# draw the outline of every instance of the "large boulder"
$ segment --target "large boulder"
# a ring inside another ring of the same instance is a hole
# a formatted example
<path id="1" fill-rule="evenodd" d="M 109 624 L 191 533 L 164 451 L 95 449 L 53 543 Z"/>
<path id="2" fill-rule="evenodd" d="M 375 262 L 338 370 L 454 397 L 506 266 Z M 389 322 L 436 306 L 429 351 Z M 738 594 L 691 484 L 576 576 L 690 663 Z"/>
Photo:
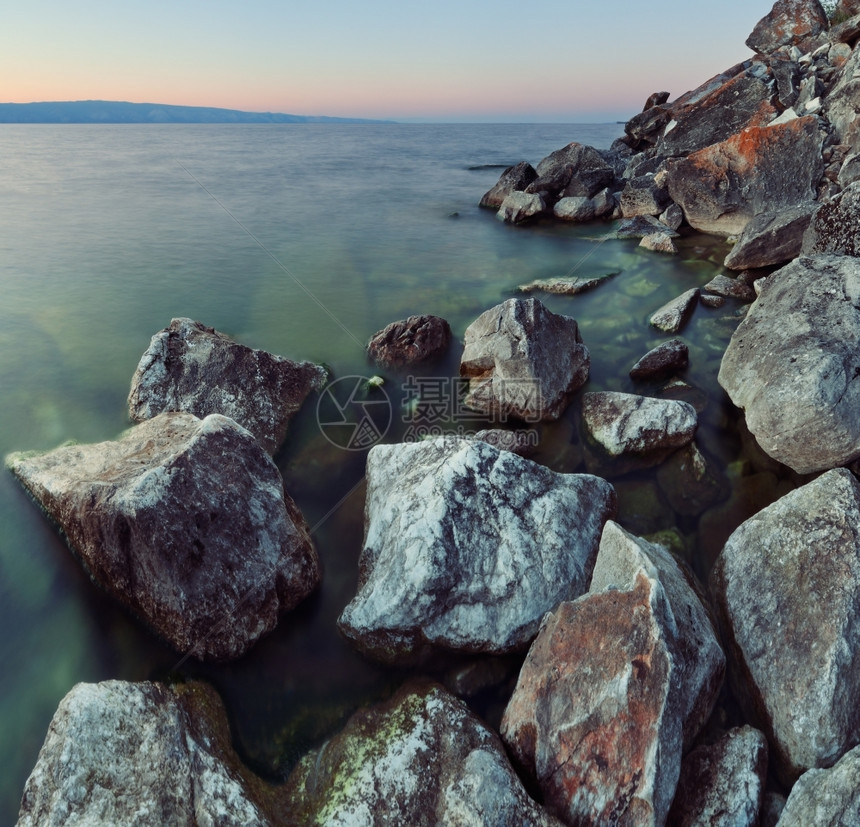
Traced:
<path id="1" fill-rule="evenodd" d="M 571 395 L 585 383 L 589 375 L 590 357 L 574 319 L 552 313 L 536 298 L 508 300 L 483 313 L 466 329 L 459 373 L 470 381 L 465 403 L 471 408 L 504 421 L 509 417 L 530 421 L 558 419 L 568 403 Z"/>
<path id="2" fill-rule="evenodd" d="M 805 116 L 782 124 L 748 128 L 722 142 L 691 153 L 687 158 L 667 160 L 668 186 L 672 200 L 682 207 L 687 222 L 694 228 L 704 232 L 727 236 L 739 234 L 755 216 L 814 200 L 817 186 L 823 174 L 822 148 L 823 136 L 815 116 Z"/>
<path id="3" fill-rule="evenodd" d="M 642 215 L 655 216 L 662 214 L 669 204 L 669 197 L 665 185 L 657 181 L 654 174 L 647 174 L 630 178 L 626 183 L 620 198 L 621 213 L 624 218 L 630 218 Z"/>
<path id="4" fill-rule="evenodd" d="M 812 217 L 802 239 L 802 250 L 803 254 L 831 253 L 849 256 L 860 257 L 860 180 L 851 184 L 842 192 L 829 202 L 821 205 Z"/>
<path id="5" fill-rule="evenodd" d="M 615 490 L 602 479 L 586 475 L 558 474 L 509 452 L 478 441 L 442 438 L 418 443 L 375 446 L 368 455 L 365 538 L 359 562 L 359 591 L 338 620 L 341 631 L 363 650 L 386 661 L 418 653 L 426 644 L 456 650 L 499 653 L 525 648 L 532 639 L 545 612 L 587 590 L 603 524 L 615 511 Z"/>
<path id="6" fill-rule="evenodd" d="M 669 555 L 607 524 L 598 557 L 616 558 L 597 565 L 590 593 L 548 614 L 528 654 L 502 721 L 501 733 L 517 763 L 535 780 L 548 809 L 571 824 L 663 825 L 676 789 L 683 750 L 714 704 L 722 672 L 722 656 L 702 606 Z"/>
<path id="7" fill-rule="evenodd" d="M 805 232 L 809 226 L 816 206 L 813 202 L 803 203 L 775 212 L 767 212 L 756 216 L 748 223 L 724 262 L 725 267 L 734 270 L 769 267 L 790 261 L 800 254 Z"/>
<path id="8" fill-rule="evenodd" d="M 758 22 L 746 41 L 746 45 L 754 51 L 763 54 L 769 54 L 785 46 L 797 45 L 807 39 L 826 31 L 830 27 L 827 15 L 818 0 L 777 0 L 770 12 Z"/>
<path id="9" fill-rule="evenodd" d="M 702 99 L 685 107 L 677 106 L 673 107 L 673 119 L 668 125 L 658 144 L 658 151 L 663 157 L 682 156 L 723 141 L 745 128 L 752 126 L 763 127 L 777 114 L 770 102 L 772 94 L 768 83 L 748 71 L 730 79 Z"/>
<path id="10" fill-rule="evenodd" d="M 437 685 L 407 685 L 386 703 L 355 713 L 343 731 L 301 760 L 285 785 L 286 809 L 295 824 L 310 825 L 410 825 L 432 827 L 446 825 L 562 827 L 559 822 L 531 800 L 511 767 L 499 738 L 459 701 Z"/>
<path id="11" fill-rule="evenodd" d="M 771 456 L 800 473 L 810 473 L 846 464 L 860 455 L 860 263 L 857 259 L 843 256 L 803 256 L 769 276 L 760 295 L 734 333 L 722 360 L 718 378 L 734 403 L 745 411 L 747 425 L 761 447 Z"/>
<path id="12" fill-rule="evenodd" d="M 779 822 L 780 827 L 837 827 L 860 824 L 860 746 L 850 751 L 830 769 L 810 769 L 800 777 L 792 788 Z"/>
<path id="13" fill-rule="evenodd" d="M 406 367 L 430 361 L 442 355 L 450 344 L 451 332 L 448 322 L 440 317 L 429 315 L 411 316 L 404 320 L 391 323 L 372 337 L 367 347 L 368 356 L 380 366 L 388 369 Z"/>
<path id="14" fill-rule="evenodd" d="M 744 522 L 729 538 L 713 569 L 711 582 L 732 664 L 731 673 L 736 694 L 748 717 L 768 735 L 776 770 L 788 784 L 809 768 L 830 766 L 860 741 L 860 709 L 855 702 L 860 686 L 860 486 L 849 471 L 838 468 L 791 492 Z"/>
<path id="15" fill-rule="evenodd" d="M 544 158 L 536 167 L 537 178 L 528 185 L 526 192 L 540 194 L 548 201 L 553 202 L 562 197 L 592 197 L 601 190 L 612 185 L 615 179 L 615 170 L 599 151 L 592 147 L 573 142 Z"/>
<path id="16" fill-rule="evenodd" d="M 768 747 L 764 735 L 750 726 L 731 730 L 713 744 L 704 744 L 691 751 L 683 760 L 677 793 L 670 812 L 669 823 L 678 827 L 691 827 L 729 825 L 736 827 L 758 827 L 767 771 Z"/>
<path id="17" fill-rule="evenodd" d="M 133 824 L 138 825 L 259 825 L 272 824 L 276 791 L 243 767 L 232 750 L 227 716 L 216 693 L 201 683 L 170 685 L 108 681 L 96 684 L 77 684 L 62 700 L 52 720 L 36 764 L 26 783 L 17 827 L 43 827 L 47 825 Z"/>
<path id="18" fill-rule="evenodd" d="M 188 318 L 176 318 L 162 331 L 153 336 L 149 346 L 141 358 L 133 378 L 128 401 L 130 418 L 136 422 L 148 420 L 165 411 L 184 411 L 202 418 L 214 412 L 229 417 L 253 433 L 269 453 L 274 453 L 283 440 L 290 420 L 310 393 L 323 387 L 328 376 L 324 368 L 309 362 L 297 362 L 235 343 L 225 335 Z"/>
<path id="19" fill-rule="evenodd" d="M 507 168 L 501 174 L 499 181 L 480 199 L 480 206 L 498 210 L 507 196 L 516 191 L 524 191 L 529 184 L 537 177 L 537 173 L 528 162 L 523 161 L 515 165 Z"/>
<path id="20" fill-rule="evenodd" d="M 120 440 L 92 445 L 70 445 L 41 455 L 13 454 L 6 463 L 68 539 L 95 581 L 129 608 L 181 652 L 218 660 L 239 657 L 261 636 L 275 627 L 280 613 L 297 605 L 316 588 L 320 578 L 319 562 L 304 518 L 286 493 L 277 467 L 250 433 L 226 417 L 213 414 L 201 420 L 189 413 L 164 413 L 128 431 Z"/>

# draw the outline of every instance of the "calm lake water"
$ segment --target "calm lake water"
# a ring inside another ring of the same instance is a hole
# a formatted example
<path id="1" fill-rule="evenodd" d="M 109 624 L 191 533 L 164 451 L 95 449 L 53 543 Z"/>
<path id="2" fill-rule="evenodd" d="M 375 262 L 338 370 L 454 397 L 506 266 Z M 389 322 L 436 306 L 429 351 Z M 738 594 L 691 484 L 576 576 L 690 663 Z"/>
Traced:
<path id="1" fill-rule="evenodd" d="M 515 294 L 516 285 L 548 276 L 618 273 L 598 289 L 576 297 L 539 296 L 549 308 L 577 318 L 593 361 L 589 388 L 656 393 L 660 386 L 633 385 L 626 372 L 643 353 L 667 337 L 648 327 L 647 317 L 668 299 L 717 275 L 728 248 L 719 238 L 686 236 L 676 257 L 644 252 L 635 241 L 602 240 L 612 225 L 509 227 L 476 204 L 505 166 L 524 159 L 534 162 L 573 139 L 605 148 L 621 133 L 620 125 L 0 126 L 0 453 L 111 439 L 128 426 L 125 402 L 132 373 L 150 337 L 176 316 L 191 316 L 253 347 L 329 365 L 334 377 L 373 376 L 361 346 L 378 328 L 416 312 L 447 317 L 457 339 L 480 312 Z M 201 676 L 212 682 L 225 698 L 238 749 L 254 767 L 275 777 L 285 774 L 300 755 L 336 730 L 358 705 L 380 698 L 407 676 L 366 663 L 338 636 L 334 621 L 354 593 L 362 530 L 364 453 L 339 449 L 319 430 L 312 399 L 291 427 L 289 443 L 276 458 L 289 490 L 314 530 L 325 571 L 322 591 L 237 663 L 214 668 L 180 660 L 91 583 L 56 532 L 7 472 L 0 473 L 0 767 L 0 822 L 11 822 L 56 705 L 78 681 Z M 742 307 L 731 302 L 718 311 L 700 306 L 683 334 L 692 354 L 686 377 L 702 410 L 697 443 L 720 480 L 706 507 L 679 500 L 668 472 L 646 471 L 614 478 L 621 502 L 620 522 L 639 534 L 670 530 L 676 547 L 704 577 L 727 534 L 744 518 L 796 484 L 781 466 L 764 458 L 745 434 L 716 380 L 719 361 Z M 562 471 L 584 471 L 576 400 L 559 423 L 542 429 L 538 460 Z M 387 441 L 401 439 L 406 429 L 403 376 L 387 375 L 384 390 L 395 411 Z M 431 373 L 442 384 L 457 374 L 460 344 Z M 475 702 L 490 719 L 498 712 L 498 698 Z"/>

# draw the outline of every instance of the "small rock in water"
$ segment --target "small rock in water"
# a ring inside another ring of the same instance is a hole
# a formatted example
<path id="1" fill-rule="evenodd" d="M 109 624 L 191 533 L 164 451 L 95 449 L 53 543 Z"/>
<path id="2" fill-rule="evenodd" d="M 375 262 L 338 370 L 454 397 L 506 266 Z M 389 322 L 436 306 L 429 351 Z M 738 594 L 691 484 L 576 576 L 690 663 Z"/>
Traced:
<path id="1" fill-rule="evenodd" d="M 653 216 L 638 216 L 623 220 L 618 227 L 616 231 L 616 238 L 621 239 L 629 239 L 642 238 L 649 235 L 657 233 L 665 233 L 668 227 Z M 676 233 L 673 237 L 678 237 Z"/>
<path id="2" fill-rule="evenodd" d="M 655 347 L 638 360 L 629 373 L 630 377 L 635 380 L 655 379 L 662 378 L 686 368 L 689 361 L 689 348 L 681 338 L 674 338 Z"/>
<path id="3" fill-rule="evenodd" d="M 497 213 L 497 218 L 502 221 L 515 224 L 522 223 L 533 219 L 546 212 L 546 205 L 542 197 L 538 193 L 531 194 L 523 192 L 515 191 L 505 197 Z"/>
<path id="4" fill-rule="evenodd" d="M 685 292 L 656 311 L 649 319 L 651 325 L 667 333 L 676 333 L 680 331 L 694 310 L 700 292 L 698 288 L 694 288 Z"/>
<path id="5" fill-rule="evenodd" d="M 174 318 L 167 328 L 153 336 L 148 348 L 141 358 L 133 378 L 128 401 L 130 419 L 139 423 L 166 411 L 185 411 L 201 418 L 213 413 L 229 417 L 252 432 L 271 455 L 275 452 L 283 440 L 290 420 L 310 393 L 323 387 L 328 376 L 324 368 L 309 362 L 297 362 L 235 343 L 225 335 L 188 318 Z"/>
<path id="6" fill-rule="evenodd" d="M 481 198 L 480 206 L 498 210 L 508 195 L 515 191 L 524 191 L 529 184 L 537 177 L 537 173 L 528 162 L 523 161 L 505 169 L 496 185 Z"/>
<path id="7" fill-rule="evenodd" d="M 557 277 L 546 279 L 539 279 L 518 287 L 519 291 L 525 293 L 539 291 L 552 294 L 575 295 L 590 290 L 606 281 L 618 273 L 608 273 L 603 275 L 590 277 Z"/>
<path id="8" fill-rule="evenodd" d="M 214 414 L 201 420 L 189 413 L 165 413 L 131 429 L 119 441 L 62 447 L 41 455 L 10 455 L 6 464 L 61 529 L 95 581 L 146 622 L 180 652 L 217 661 L 241 656 L 259 637 L 275 628 L 280 612 L 294 607 L 317 587 L 320 577 L 319 563 L 305 519 L 284 490 L 280 472 L 252 434 L 228 418 Z"/>
<path id="9" fill-rule="evenodd" d="M 721 274 L 716 276 L 709 282 L 703 286 L 702 290 L 708 293 L 728 298 L 734 298 L 742 301 L 749 302 L 753 301 L 756 297 L 754 289 L 739 279 L 726 276 Z"/>
<path id="10" fill-rule="evenodd" d="M 667 253 L 673 254 L 678 252 L 677 248 L 672 239 L 671 235 L 665 232 L 658 232 L 644 236 L 640 242 L 640 246 L 651 251 Z"/>
<path id="11" fill-rule="evenodd" d="M 404 320 L 395 322 L 387 326 L 372 337 L 367 347 L 368 356 L 382 368 L 391 369 L 424 363 L 440 356 L 448 348 L 451 338 L 451 330 L 447 321 L 436 315 L 411 316 Z"/>

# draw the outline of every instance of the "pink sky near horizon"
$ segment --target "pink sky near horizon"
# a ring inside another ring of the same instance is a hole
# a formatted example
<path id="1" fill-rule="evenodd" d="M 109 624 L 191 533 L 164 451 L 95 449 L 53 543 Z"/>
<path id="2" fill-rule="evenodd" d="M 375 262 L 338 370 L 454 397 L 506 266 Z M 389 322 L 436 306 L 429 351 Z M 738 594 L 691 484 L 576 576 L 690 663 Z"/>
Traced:
<path id="1" fill-rule="evenodd" d="M 619 0 L 611 7 L 537 0 L 527 9 L 508 0 L 465 2 L 439 0 L 432 6 L 405 6 L 383 0 L 370 0 L 360 7 L 333 0 L 309 9 L 260 0 L 240 8 L 223 0 L 190 0 L 180 6 L 157 0 L 144 8 L 96 0 L 72 7 L 55 0 L 31 0 L 6 13 L 0 47 L 0 102 L 97 99 L 219 107 L 300 114 L 400 119 L 613 120 L 626 118 L 640 109 L 649 92 L 664 88 L 675 97 L 751 54 L 743 42 L 754 24 L 771 6 L 728 0 L 718 7 L 686 8 L 684 14 L 666 0 L 642 4 Z"/>

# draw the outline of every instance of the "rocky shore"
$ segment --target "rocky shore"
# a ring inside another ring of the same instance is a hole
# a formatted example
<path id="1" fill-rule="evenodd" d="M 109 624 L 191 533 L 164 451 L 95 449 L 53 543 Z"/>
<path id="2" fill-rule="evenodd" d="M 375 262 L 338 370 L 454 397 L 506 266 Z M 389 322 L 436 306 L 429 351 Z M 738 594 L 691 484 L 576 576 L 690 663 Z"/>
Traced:
<path id="1" fill-rule="evenodd" d="M 583 389 L 591 369 L 591 353 L 575 319 L 553 313 L 531 294 L 600 290 L 604 279 L 539 281 L 479 315 L 465 331 L 461 371 L 468 407 L 493 422 L 552 423 L 576 400 L 586 473 L 559 473 L 527 458 L 528 446 L 510 429 L 372 447 L 367 454 L 365 520 L 356 591 L 336 622 L 342 636 L 365 657 L 403 669 L 402 685 L 388 700 L 356 712 L 344 729 L 303 757 L 283 784 L 256 776 L 233 752 L 226 714 L 215 691 L 199 682 L 79 684 L 61 701 L 23 795 L 18 824 L 818 825 L 860 823 L 860 622 L 860 486 L 853 472 L 860 453 L 860 3 L 842 0 L 830 20 L 817 0 L 779 0 L 746 41 L 756 55 L 674 100 L 657 91 L 608 151 L 570 143 L 536 165 L 512 165 L 480 202 L 505 222 L 613 220 L 618 237 L 639 237 L 654 256 L 673 253 L 677 237 L 695 230 L 735 239 L 722 276 L 678 296 L 649 319 L 668 338 L 631 366 L 631 377 L 671 379 L 688 364 L 689 351 L 680 334 L 694 305 L 736 299 L 750 304 L 722 359 L 719 381 L 765 454 L 795 471 L 804 484 L 735 526 L 706 583 L 656 538 L 641 538 L 618 522 L 616 479 L 645 468 L 670 469 L 679 514 L 694 497 L 719 499 L 720 482 L 695 442 L 702 408 L 696 400 Z M 289 420 L 327 380 L 326 368 L 247 348 L 197 321 L 177 318 L 153 338 L 132 379 L 128 417 L 137 424 L 115 441 L 7 457 L 7 466 L 57 526 L 94 581 L 185 657 L 225 662 L 242 656 L 320 586 L 323 576 L 310 529 L 271 458 L 288 434 Z M 414 316 L 382 329 L 367 347 L 370 360 L 398 371 L 440 357 L 451 342 L 450 326 L 438 317 Z M 490 686 L 506 695 L 496 729 L 477 716 L 466 702 Z M 447 656 L 473 658 L 464 670 L 427 681 L 416 674 Z"/>

